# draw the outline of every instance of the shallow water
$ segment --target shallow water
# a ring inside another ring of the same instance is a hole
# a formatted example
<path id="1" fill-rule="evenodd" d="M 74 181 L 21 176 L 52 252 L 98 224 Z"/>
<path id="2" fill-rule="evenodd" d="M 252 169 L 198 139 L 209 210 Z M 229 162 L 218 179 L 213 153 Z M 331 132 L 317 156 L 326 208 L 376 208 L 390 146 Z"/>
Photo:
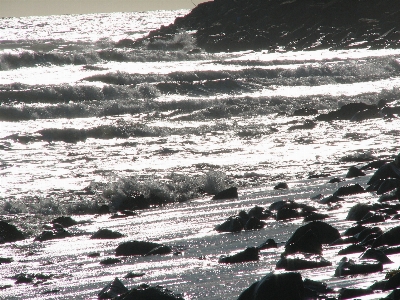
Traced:
<path id="1" fill-rule="evenodd" d="M 243 289 L 273 270 L 283 248 L 262 251 L 259 262 L 230 265 L 218 264 L 218 258 L 260 244 L 268 238 L 284 243 L 302 221 L 281 222 L 269 221 L 265 229 L 234 234 L 217 233 L 213 228 L 230 216 L 257 205 L 265 207 L 277 200 L 286 199 L 312 204 L 332 216 L 327 220 L 341 231 L 353 224 L 344 220 L 350 207 L 359 202 L 377 202 L 378 195 L 367 193 L 346 198 L 341 208 L 333 211 L 309 199 L 316 194 L 330 195 L 341 185 L 357 181 L 365 187 L 368 178 L 362 177 L 337 184 L 327 184 L 331 177 L 344 177 L 351 165 L 364 165 L 356 159 L 363 155 L 389 160 L 399 152 L 400 121 L 397 115 L 390 119 L 377 118 L 359 122 L 349 121 L 316 122 L 314 129 L 292 129 L 315 116 L 293 117 L 294 110 L 305 107 L 316 108 L 321 113 L 336 109 L 345 103 L 360 102 L 374 104 L 383 99 L 392 100 L 391 106 L 399 106 L 400 50 L 373 50 L 314 51 L 290 53 L 248 52 L 187 54 L 195 46 L 189 34 L 180 33 L 172 44 L 166 43 L 153 50 L 118 47 L 118 41 L 128 38 L 133 40 L 187 12 L 183 11 L 83 15 L 1 19 L 0 75 L 0 206 L 3 219 L 10 220 L 30 236 L 26 241 L 1 245 L 2 257 L 14 257 L 14 263 L 1 265 L 0 286 L 11 284 L 0 293 L 8 299 L 81 299 L 96 298 L 99 291 L 115 277 L 122 278 L 128 271 L 145 272 L 144 277 L 122 280 L 129 287 L 142 283 L 162 285 L 191 299 L 236 299 Z M 113 202 L 138 189 L 147 195 L 152 193 L 177 203 L 138 212 L 138 216 L 113 220 L 106 216 L 94 216 L 100 204 Z M 122 263 L 104 267 L 99 264 L 99 260 L 114 256 L 115 247 L 124 240 L 147 240 L 168 244 L 181 251 L 180 255 L 122 258 Z M 332 267 L 300 272 L 306 277 L 324 281 L 334 288 L 353 285 L 364 287 L 384 277 L 384 273 L 340 279 L 333 277 L 335 267 L 342 257 L 336 255 L 338 248 L 329 247 L 322 256 L 332 262 Z M 72 214 L 75 219 L 89 222 L 69 228 L 74 237 L 41 243 L 32 241 L 43 229 L 42 225 L 60 214 Z M 51 279 L 37 284 L 16 284 L 10 277 L 21 272 L 51 274 Z M 126 234 L 121 240 L 97 241 L 88 239 L 91 234 L 103 226 Z M 239 187 L 239 201 L 211 201 L 212 193 L 232 185 Z M 289 191 L 275 191 L 272 187 L 283 180 L 289 184 Z M 396 263 L 385 266 L 385 270 L 398 267 L 398 258 L 390 256 Z M 306 179 L 315 174 L 330 174 L 321 179 Z M 100 257 L 88 258 L 90 252 L 100 252 Z M 395 221 L 384 223 L 383 228 L 397 225 Z"/>

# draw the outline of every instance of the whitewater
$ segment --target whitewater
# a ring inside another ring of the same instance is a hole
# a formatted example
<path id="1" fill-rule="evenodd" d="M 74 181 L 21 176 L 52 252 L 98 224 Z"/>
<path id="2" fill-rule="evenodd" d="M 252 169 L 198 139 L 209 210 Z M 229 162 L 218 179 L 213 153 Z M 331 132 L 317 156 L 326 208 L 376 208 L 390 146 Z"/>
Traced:
<path id="1" fill-rule="evenodd" d="M 302 108 L 315 109 L 321 114 L 337 109 L 346 104 L 360 102 L 371 104 L 387 101 L 393 106 L 400 106 L 400 49 L 370 50 L 356 47 L 345 50 L 324 50 L 289 52 L 254 51 L 209 53 L 197 48 L 190 32 L 181 32 L 171 41 L 153 44 L 146 48 L 129 47 L 131 42 L 189 12 L 189 10 L 7 18 L 0 19 L 0 218 L 20 227 L 30 238 L 14 243 L 0 245 L 1 257 L 13 257 L 13 263 L 0 265 L 0 299 L 95 299 L 102 288 L 117 276 L 129 287 L 141 284 L 161 285 L 190 299 L 236 299 L 246 287 L 274 269 L 281 252 L 280 248 L 263 251 L 259 262 L 230 265 L 218 264 L 218 258 L 261 243 L 270 237 L 283 244 L 303 221 L 279 222 L 269 221 L 264 229 L 231 234 L 215 232 L 214 227 L 241 210 L 247 211 L 256 205 L 266 208 L 275 201 L 286 199 L 314 205 L 327 212 L 334 208 L 319 204 L 311 197 L 331 194 L 341 185 L 352 183 L 366 184 L 368 178 L 360 177 L 328 185 L 330 179 L 345 176 L 350 166 L 361 166 L 370 158 L 390 160 L 400 152 L 400 122 L 398 117 L 354 120 L 317 121 L 311 129 L 302 125 L 316 117 L 296 114 Z M 118 243 L 130 240 L 147 240 L 173 245 L 179 254 L 170 256 L 130 257 L 115 265 L 100 265 L 99 260 L 112 256 Z M 380 273 L 350 278 L 344 282 L 333 277 L 334 268 L 342 257 L 330 248 L 323 256 L 334 263 L 331 267 L 302 271 L 302 276 L 324 281 L 337 289 L 343 286 L 365 287 L 385 276 Z M 110 219 L 110 215 L 97 215 L 100 205 L 117 205 L 122 198 L 137 192 L 160 199 L 163 205 L 141 210 L 134 216 Z M 34 238 L 52 218 L 67 214 L 82 223 L 70 229 L 73 237 L 37 243 Z M 377 200 L 376 193 L 367 193 L 347 198 L 327 221 L 341 230 L 354 223 L 344 220 L 349 208 L 356 202 L 370 203 Z M 119 240 L 89 240 L 90 235 L 100 228 L 109 228 L 123 233 L 125 237 Z M 15 284 L 14 275 L 22 272 L 50 275 L 34 284 Z M 231 186 L 236 186 L 240 194 L 237 200 L 213 201 L 211 196 Z M 128 271 L 145 274 L 131 279 L 122 279 Z M 273 186 L 285 181 L 290 189 L 276 191 Z M 398 268 L 400 259 L 392 257 L 393 265 L 385 265 L 386 269 Z M 386 294 L 376 294 L 361 299 L 377 299 Z M 394 226 L 397 221 L 388 221 L 382 227 Z M 100 252 L 100 258 L 88 256 L 91 252 Z"/>

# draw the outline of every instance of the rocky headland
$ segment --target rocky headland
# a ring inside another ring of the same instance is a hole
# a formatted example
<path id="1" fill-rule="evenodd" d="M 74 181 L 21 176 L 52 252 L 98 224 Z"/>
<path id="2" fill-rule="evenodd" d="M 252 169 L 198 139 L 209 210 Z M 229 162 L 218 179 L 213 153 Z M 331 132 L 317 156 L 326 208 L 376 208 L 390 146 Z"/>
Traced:
<path id="1" fill-rule="evenodd" d="M 284 50 L 346 49 L 359 47 L 375 49 L 394 48 L 400 47 L 400 2 L 393 0 L 288 0 L 215 0 L 200 4 L 184 17 L 177 18 L 174 23 L 151 32 L 148 36 L 135 42 L 134 45 L 144 45 L 152 47 L 160 42 L 169 39 L 180 32 L 193 31 L 197 46 L 210 52 L 252 50 L 267 50 L 271 51 Z"/>

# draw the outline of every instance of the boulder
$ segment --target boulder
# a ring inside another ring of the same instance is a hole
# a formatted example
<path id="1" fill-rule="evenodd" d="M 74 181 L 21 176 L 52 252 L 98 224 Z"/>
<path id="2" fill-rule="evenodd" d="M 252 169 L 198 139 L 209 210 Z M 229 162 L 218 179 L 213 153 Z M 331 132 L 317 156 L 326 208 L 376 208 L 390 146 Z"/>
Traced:
<path id="1" fill-rule="evenodd" d="M 332 111 L 326 114 L 321 114 L 315 118 L 318 120 L 321 121 L 345 120 L 351 120 L 354 115 L 358 112 L 365 110 L 365 109 L 374 108 L 377 106 L 373 105 L 369 105 L 364 103 L 358 102 L 360 103 L 352 103 L 346 104 L 339 108 L 338 110 Z"/>
<path id="2" fill-rule="evenodd" d="M 292 271 L 310 269 L 324 267 L 333 265 L 332 264 L 332 263 L 323 258 L 321 258 L 317 260 L 308 260 L 297 258 L 289 258 L 283 257 L 278 261 L 276 265 L 276 269 L 283 269 L 287 271 Z"/>
<path id="3" fill-rule="evenodd" d="M 365 215 L 371 211 L 371 206 L 366 204 L 360 203 L 358 203 L 355 205 L 350 209 L 346 218 L 346 220 L 353 221 L 358 221 L 362 220 Z"/>
<path id="4" fill-rule="evenodd" d="M 213 200 L 217 200 L 232 199 L 236 199 L 238 198 L 238 194 L 237 187 L 231 187 L 218 193 L 211 199 Z"/>
<path id="5" fill-rule="evenodd" d="M 365 176 L 366 174 L 362 171 L 356 167 L 355 166 L 351 166 L 348 171 L 346 175 L 346 178 L 352 178 L 356 177 Z"/>
<path id="6" fill-rule="evenodd" d="M 358 184 L 349 185 L 340 187 L 333 195 L 334 196 L 339 196 L 337 197 L 344 196 L 353 195 L 355 194 L 364 193 L 365 191 L 363 187 L 362 187 L 357 183 Z"/>
<path id="7" fill-rule="evenodd" d="M 277 243 L 272 239 L 267 239 L 266 241 L 259 246 L 258 247 L 259 250 L 263 250 L 273 248 L 277 248 Z"/>
<path id="8" fill-rule="evenodd" d="M 318 254 L 322 254 L 322 244 L 319 239 L 315 233 L 312 229 L 307 230 L 303 235 L 299 235 L 298 238 L 291 238 L 289 243 L 289 241 L 288 241 L 285 246 L 285 251 L 284 255 L 291 254 L 298 252 L 307 253 Z"/>
<path id="9" fill-rule="evenodd" d="M 216 226 L 215 229 L 216 231 L 223 232 L 238 232 L 244 229 L 244 226 L 242 222 L 241 218 L 237 217 L 229 217 L 228 220 L 221 224 Z"/>
<path id="10" fill-rule="evenodd" d="M 224 256 L 219 259 L 219 263 L 239 263 L 253 261 L 258 261 L 259 259 L 259 249 L 255 247 L 248 247 L 243 251 L 231 256 Z"/>
<path id="11" fill-rule="evenodd" d="M 79 223 L 70 217 L 68 216 L 62 216 L 52 220 L 51 223 L 56 224 L 60 224 L 62 227 L 67 228 L 78 224 Z"/>
<path id="12" fill-rule="evenodd" d="M 124 256 L 141 255 L 145 255 L 155 248 L 162 246 L 161 244 L 154 243 L 150 242 L 140 241 L 129 241 L 127 242 L 121 243 L 116 249 L 116 256 Z"/>
<path id="13" fill-rule="evenodd" d="M 170 300 L 184 300 L 183 296 L 176 294 L 169 290 L 160 286 L 151 287 L 143 283 L 140 287 L 134 288 L 123 294 L 119 296 L 114 298 L 114 300 Z"/>
<path id="14" fill-rule="evenodd" d="M 353 261 L 351 260 L 347 260 L 347 258 L 343 258 L 336 269 L 335 272 L 334 276 L 336 277 L 353 275 L 360 274 L 365 274 L 377 272 L 382 272 L 383 270 L 383 264 L 379 262 L 380 263 L 373 263 L 357 264 Z"/>
<path id="15" fill-rule="evenodd" d="M 339 293 L 339 297 L 338 298 L 339 300 L 346 299 L 353 299 L 361 296 L 373 294 L 373 290 L 369 289 L 353 288 L 342 288 Z"/>
<path id="16" fill-rule="evenodd" d="M 374 248 L 385 245 L 390 246 L 400 245 L 400 226 L 396 226 L 396 227 L 390 229 L 385 232 L 376 239 L 372 245 L 372 248 Z"/>
<path id="17" fill-rule="evenodd" d="M 291 237 L 285 244 L 288 245 L 295 241 L 299 240 L 304 234 L 311 230 L 314 235 L 319 243 L 324 244 L 329 244 L 340 238 L 340 234 L 338 230 L 332 226 L 324 222 L 320 221 L 314 221 L 300 227 L 295 231 Z"/>
<path id="18" fill-rule="evenodd" d="M 0 243 L 13 242 L 25 239 L 25 237 L 23 233 L 15 226 L 4 221 L 0 221 Z"/>
<path id="19" fill-rule="evenodd" d="M 361 255 L 360 259 L 371 259 L 376 260 L 382 263 L 383 264 L 389 264 L 394 262 L 392 261 L 391 261 L 383 251 L 376 249 L 368 249 Z"/>
<path id="20" fill-rule="evenodd" d="M 118 232 L 112 231 L 108 229 L 100 229 L 90 237 L 92 238 L 90 239 L 115 239 L 123 237 L 124 235 Z"/>
<path id="21" fill-rule="evenodd" d="M 46 230 L 44 231 L 38 236 L 33 240 L 38 241 L 40 241 L 41 242 L 49 240 L 66 238 L 71 236 L 72 235 L 61 226 L 59 224 L 58 227 L 56 222 L 54 225 L 54 228 L 51 230 Z"/>
<path id="22" fill-rule="evenodd" d="M 129 291 L 128 290 L 121 281 L 117 278 L 116 278 L 110 283 L 109 283 L 99 292 L 98 297 L 100 299 L 111 299 L 117 297 L 122 294 L 123 294 Z"/>
<path id="23" fill-rule="evenodd" d="M 259 281 L 255 282 L 248 288 L 242 292 L 237 300 L 280 300 L 284 299 L 297 300 L 303 300 L 304 296 L 304 286 L 302 280 L 301 274 L 296 272 L 288 272 L 290 273 L 274 274 L 272 273 L 268 274 Z"/>
<path id="24" fill-rule="evenodd" d="M 246 222 L 244 226 L 244 230 L 255 230 L 263 228 L 265 226 L 265 222 L 262 222 L 262 221 L 255 217 L 250 217 L 247 222 Z"/>
<path id="25" fill-rule="evenodd" d="M 144 255 L 145 256 L 155 255 L 159 255 L 170 254 L 172 251 L 171 247 L 170 247 L 166 245 L 161 245 L 161 246 L 154 248 Z"/>

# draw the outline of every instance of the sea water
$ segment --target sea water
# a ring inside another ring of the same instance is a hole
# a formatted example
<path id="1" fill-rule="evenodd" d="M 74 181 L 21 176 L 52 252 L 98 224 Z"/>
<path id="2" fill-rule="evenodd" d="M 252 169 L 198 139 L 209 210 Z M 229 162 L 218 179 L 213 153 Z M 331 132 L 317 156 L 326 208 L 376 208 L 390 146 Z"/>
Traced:
<path id="1" fill-rule="evenodd" d="M 2 245 L 2 255 L 15 258 L 12 264 L 2 266 L 1 286 L 11 283 L 12 287 L 0 291 L 8 299 L 80 299 L 95 298 L 103 286 L 115 277 L 122 278 L 129 271 L 145 272 L 146 276 L 124 281 L 128 287 L 142 283 L 163 285 L 192 299 L 236 299 L 242 290 L 274 268 L 281 250 L 265 251 L 258 262 L 229 266 L 218 264 L 218 256 L 233 253 L 271 238 L 283 243 L 301 222 L 270 222 L 263 230 L 234 234 L 217 234 L 213 228 L 230 216 L 257 205 L 267 207 L 274 201 L 285 199 L 309 203 L 312 196 L 321 193 L 327 196 L 341 185 L 356 181 L 365 185 L 365 178 L 332 185 L 326 184 L 330 177 L 344 177 L 350 165 L 362 165 L 360 158 L 365 157 L 390 159 L 399 152 L 400 121 L 397 116 L 389 119 L 379 118 L 357 122 L 345 120 L 317 123 L 313 129 L 292 128 L 316 116 L 294 116 L 293 112 L 301 108 L 313 108 L 322 114 L 348 103 L 359 102 L 376 105 L 380 100 L 391 100 L 391 105 L 398 106 L 400 91 L 400 50 L 375 50 L 361 49 L 282 52 L 255 51 L 212 53 L 197 51 L 191 32 L 179 32 L 172 40 L 143 48 L 122 47 L 122 41 L 135 40 L 185 14 L 187 10 L 13 18 L 0 18 L 0 210 L 3 219 L 11 221 L 30 235 L 30 239 L 10 245 Z M 170 244 L 181 250 L 182 255 L 150 258 L 126 258 L 123 263 L 107 267 L 101 266 L 96 259 L 86 257 L 89 252 L 100 251 L 102 258 L 112 256 L 118 241 L 87 241 L 91 234 L 103 226 L 126 234 L 125 240 L 147 240 Z M 108 216 L 94 216 L 100 205 L 114 203 L 134 192 L 158 196 L 171 204 L 142 211 L 136 217 L 111 221 Z M 62 213 L 87 222 L 72 230 L 74 236 L 67 241 L 33 242 L 33 237 L 41 232 L 43 223 Z M 330 220 L 341 229 L 352 224 L 343 220 L 349 207 L 356 202 L 376 202 L 376 195 L 367 194 L 349 198 Z M 313 279 L 329 281 L 337 288 L 343 284 L 332 277 L 335 264 L 341 259 L 332 251 L 325 256 L 333 262 L 333 267 L 303 274 Z M 51 280 L 35 285 L 14 285 L 11 276 L 22 272 L 52 274 Z M 213 194 L 232 185 L 239 188 L 239 201 L 210 201 Z M 274 191 L 273 186 L 282 181 L 289 183 L 289 191 Z M 365 283 L 365 278 L 352 278 L 351 284 Z M 329 176 L 311 180 L 311 175 Z M 369 280 L 382 279 L 379 274 Z"/>

